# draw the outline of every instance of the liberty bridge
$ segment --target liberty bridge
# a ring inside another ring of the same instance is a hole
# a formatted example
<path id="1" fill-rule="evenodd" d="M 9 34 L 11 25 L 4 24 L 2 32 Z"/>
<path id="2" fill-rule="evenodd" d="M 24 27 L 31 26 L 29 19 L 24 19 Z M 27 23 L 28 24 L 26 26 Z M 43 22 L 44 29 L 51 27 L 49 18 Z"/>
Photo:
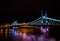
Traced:
<path id="1" fill-rule="evenodd" d="M 30 22 L 23 24 L 25 23 L 19 23 L 16 21 L 15 21 L 12 23 L 8 25 L 6 25 L 8 24 L 4 25 L 4 27 L 17 26 L 22 26 L 26 25 L 33 26 L 59 26 L 60 24 L 60 20 L 55 19 L 47 17 L 47 11 L 45 11 L 45 15 L 43 15 L 43 10 L 41 10 L 41 17 L 40 17 L 35 20 L 31 22 Z M 3 26 L 0 26 L 1 29 Z"/>
<path id="2" fill-rule="evenodd" d="M 13 29 L 23 28 L 27 28 L 40 29 L 44 29 L 42 28 L 50 29 L 50 26 L 60 26 L 60 20 L 54 19 L 47 16 L 47 11 L 45 11 L 44 10 L 45 14 L 44 16 L 43 14 L 43 10 L 41 10 L 41 17 L 40 17 L 35 20 L 31 22 L 25 23 L 18 23 L 17 20 L 12 23 L 8 25 L 7 24 L 5 25 L 0 26 L 0 29 L 8 29 L 12 28 Z"/>
<path id="3" fill-rule="evenodd" d="M 41 10 L 41 17 L 40 17 L 35 20 L 31 22 L 25 23 L 28 25 L 33 25 L 31 26 L 36 25 L 38 26 L 39 25 L 55 25 L 59 26 L 60 24 L 60 20 L 47 17 L 47 11 L 45 11 L 45 15 L 43 15 L 43 10 Z M 21 23 L 17 23 L 19 22 L 15 21 L 9 26 L 21 25 L 24 25 Z"/>

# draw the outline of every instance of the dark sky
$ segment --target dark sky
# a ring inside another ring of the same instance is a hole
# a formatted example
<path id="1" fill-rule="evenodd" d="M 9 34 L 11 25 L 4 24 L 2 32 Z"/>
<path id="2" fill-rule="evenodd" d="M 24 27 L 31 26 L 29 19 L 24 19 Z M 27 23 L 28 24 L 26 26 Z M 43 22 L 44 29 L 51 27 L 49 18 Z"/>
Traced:
<path id="1" fill-rule="evenodd" d="M 0 0 L 1 5 L 0 3 L 0 20 L 1 22 L 0 23 L 4 21 L 5 22 L 12 22 L 14 20 L 18 20 L 20 22 L 24 22 L 22 21 L 28 22 L 33 20 L 41 16 L 40 11 L 43 10 L 45 11 L 46 9 L 48 13 L 48 17 L 52 17 L 58 19 L 59 19 L 60 15 L 59 14 L 59 1 L 58 0 L 54 1 L 56 0 L 2 0 L 1 2 Z"/>

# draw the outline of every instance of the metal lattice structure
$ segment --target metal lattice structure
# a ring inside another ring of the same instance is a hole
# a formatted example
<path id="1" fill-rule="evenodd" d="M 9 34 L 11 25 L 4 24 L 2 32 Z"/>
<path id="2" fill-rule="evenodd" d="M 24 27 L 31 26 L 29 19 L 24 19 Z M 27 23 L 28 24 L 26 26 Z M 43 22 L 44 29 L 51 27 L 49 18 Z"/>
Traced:
<path id="1" fill-rule="evenodd" d="M 43 10 L 41 10 L 41 14 L 42 16 L 31 22 L 26 23 L 29 25 L 60 25 L 60 20 L 55 19 L 47 17 L 47 11 L 45 11 L 45 15 L 43 15 Z M 11 26 L 18 25 L 22 25 L 22 23 L 17 23 L 19 22 L 15 21 L 11 24 Z"/>
<path id="2" fill-rule="evenodd" d="M 42 16 L 37 19 L 33 21 L 28 23 L 30 25 L 47 25 L 45 24 L 50 25 L 60 25 L 60 20 L 55 19 L 47 17 L 47 12 L 45 10 L 45 15 L 43 15 L 43 11 L 41 11 Z"/>

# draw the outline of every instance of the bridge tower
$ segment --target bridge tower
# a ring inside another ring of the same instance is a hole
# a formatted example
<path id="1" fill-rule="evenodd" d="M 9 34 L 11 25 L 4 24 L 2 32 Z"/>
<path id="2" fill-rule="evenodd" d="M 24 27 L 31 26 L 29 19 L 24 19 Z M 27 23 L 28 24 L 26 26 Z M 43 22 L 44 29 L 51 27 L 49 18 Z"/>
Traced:
<path id="1" fill-rule="evenodd" d="M 47 11 L 45 9 L 45 15 L 43 15 L 43 10 L 41 10 L 41 15 L 42 19 L 41 17 L 41 23 L 48 23 L 48 20 L 46 19 L 47 15 Z"/>
<path id="2" fill-rule="evenodd" d="M 43 10 L 41 10 L 41 23 L 43 24 L 44 23 L 48 24 L 48 20 L 46 19 L 47 15 L 47 11 L 45 9 L 45 15 L 43 15 Z M 47 26 L 41 26 L 40 28 L 41 32 L 45 35 L 45 34 L 48 35 L 49 29 L 49 27 Z"/>
<path id="3" fill-rule="evenodd" d="M 11 24 L 13 28 L 13 29 L 17 29 L 18 28 L 17 25 L 20 24 L 16 21 L 18 20 L 12 22 L 14 23 Z"/>

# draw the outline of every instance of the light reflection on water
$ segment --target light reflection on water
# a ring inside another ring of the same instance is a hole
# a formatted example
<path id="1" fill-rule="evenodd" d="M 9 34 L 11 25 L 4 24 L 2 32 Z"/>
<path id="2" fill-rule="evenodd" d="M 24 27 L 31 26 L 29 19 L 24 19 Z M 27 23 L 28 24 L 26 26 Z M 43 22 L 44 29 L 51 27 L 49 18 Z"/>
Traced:
<path id="1" fill-rule="evenodd" d="M 5 29 L 4 31 L 3 29 L 0 29 L 0 37 L 4 37 L 6 40 L 3 40 L 3 41 L 9 41 L 10 38 L 10 41 L 56 41 L 54 38 L 49 38 L 49 37 L 48 38 L 44 34 L 42 35 L 37 36 L 37 35 L 29 34 L 28 35 L 26 33 L 22 33 L 19 30 L 13 30 L 13 29 Z M 0 41 L 2 41 L 1 39 Z M 5 33 L 4 33 L 5 32 Z M 8 40 L 7 39 L 8 39 Z"/>

